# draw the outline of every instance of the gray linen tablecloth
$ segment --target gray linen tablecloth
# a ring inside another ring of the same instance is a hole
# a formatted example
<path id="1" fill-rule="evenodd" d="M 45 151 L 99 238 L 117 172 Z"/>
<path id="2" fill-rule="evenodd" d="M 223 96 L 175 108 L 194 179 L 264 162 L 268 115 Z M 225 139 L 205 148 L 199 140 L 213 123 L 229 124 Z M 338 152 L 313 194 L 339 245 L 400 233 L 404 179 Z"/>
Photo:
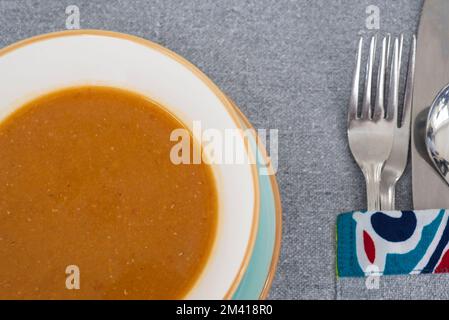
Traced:
<path id="1" fill-rule="evenodd" d="M 409 35 L 417 29 L 422 0 L 290 0 L 215 0 L 174 0 L 122 1 L 100 0 L 93 1 L 65 0 L 28 1 L 0 0 L 0 45 L 4 46 L 34 35 L 65 29 L 65 8 L 72 4 L 80 7 L 82 28 L 108 29 L 132 34 L 152 40 L 177 52 L 198 66 L 234 100 L 257 128 L 279 129 L 279 167 L 278 178 L 283 202 L 283 244 L 279 266 L 270 296 L 274 299 L 423 298 L 449 298 L 449 276 L 382 277 L 379 290 L 367 290 L 363 279 L 351 279 L 337 280 L 335 276 L 335 223 L 337 214 L 342 211 L 363 208 L 366 201 L 363 176 L 351 157 L 346 141 L 346 108 L 349 95 L 357 35 L 372 34 L 365 27 L 366 6 L 375 5 L 380 9 L 380 34 L 404 32 Z M 402 208 L 411 208 L 411 182 L 409 170 L 398 187 L 398 205 Z"/>

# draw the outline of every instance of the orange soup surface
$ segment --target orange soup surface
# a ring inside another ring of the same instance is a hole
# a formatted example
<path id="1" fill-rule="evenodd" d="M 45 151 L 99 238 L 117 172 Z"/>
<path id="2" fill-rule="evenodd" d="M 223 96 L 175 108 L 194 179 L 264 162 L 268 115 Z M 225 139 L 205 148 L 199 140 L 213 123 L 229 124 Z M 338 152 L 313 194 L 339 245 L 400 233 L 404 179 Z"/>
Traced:
<path id="1" fill-rule="evenodd" d="M 160 299 L 184 297 L 193 286 L 207 262 L 214 241 L 217 219 L 217 196 L 212 169 L 207 164 L 175 165 L 170 161 L 170 151 L 174 143 L 170 141 L 171 131 L 185 126 L 161 106 L 137 94 L 116 88 L 87 86 L 66 89 L 48 94 L 26 104 L 0 124 L 0 299 Z"/>

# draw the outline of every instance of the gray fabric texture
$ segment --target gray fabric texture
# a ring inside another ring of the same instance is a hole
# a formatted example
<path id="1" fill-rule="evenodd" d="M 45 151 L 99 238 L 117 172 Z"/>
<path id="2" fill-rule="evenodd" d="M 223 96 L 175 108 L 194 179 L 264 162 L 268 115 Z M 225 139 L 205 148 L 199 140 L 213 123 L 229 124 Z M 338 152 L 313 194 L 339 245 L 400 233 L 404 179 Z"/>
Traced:
<path id="1" fill-rule="evenodd" d="M 182 55 L 201 69 L 227 94 L 234 100 L 256 128 L 279 129 L 279 171 L 277 176 L 281 192 L 283 207 L 283 243 L 279 265 L 270 296 L 275 299 L 366 299 L 449 298 L 449 276 L 382 277 L 379 290 L 366 290 L 364 279 L 349 279 L 337 280 L 335 274 L 335 220 L 339 212 L 365 207 L 366 200 L 363 176 L 350 155 L 346 137 L 346 109 L 349 96 L 357 36 L 373 34 L 365 28 L 366 8 L 369 4 L 380 7 L 380 34 L 404 32 L 408 35 L 416 31 L 423 0 L 248 0 L 136 0 L 132 1 L 102 0 L 55 0 L 29 1 L 0 0 L 0 47 L 39 34 L 65 29 L 65 6 L 73 4 L 80 8 L 82 28 L 105 29 L 128 33 L 152 40 Z M 406 209 L 411 207 L 411 182 L 409 170 L 398 186 L 398 207 Z"/>

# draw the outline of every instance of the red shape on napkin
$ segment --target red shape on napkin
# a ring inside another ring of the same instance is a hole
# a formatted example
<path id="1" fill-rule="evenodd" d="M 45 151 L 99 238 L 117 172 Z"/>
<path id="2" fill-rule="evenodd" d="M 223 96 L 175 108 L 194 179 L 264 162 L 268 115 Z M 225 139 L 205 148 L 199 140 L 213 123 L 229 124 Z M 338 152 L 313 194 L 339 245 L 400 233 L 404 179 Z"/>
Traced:
<path id="1" fill-rule="evenodd" d="M 363 239 L 365 252 L 370 263 L 374 263 L 375 259 L 375 247 L 374 242 L 369 234 L 365 231 L 363 231 Z"/>
<path id="2" fill-rule="evenodd" d="M 437 267 L 434 272 L 437 273 L 447 273 L 449 269 L 449 250 L 447 251 L 446 251 L 440 263 Z"/>

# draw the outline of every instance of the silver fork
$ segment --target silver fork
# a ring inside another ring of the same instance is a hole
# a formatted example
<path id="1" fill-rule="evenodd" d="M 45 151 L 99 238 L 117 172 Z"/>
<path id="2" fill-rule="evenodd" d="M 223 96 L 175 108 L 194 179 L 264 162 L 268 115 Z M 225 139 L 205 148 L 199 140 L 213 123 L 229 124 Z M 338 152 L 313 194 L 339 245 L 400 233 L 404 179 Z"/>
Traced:
<path id="1" fill-rule="evenodd" d="M 402 116 L 399 123 L 395 126 L 393 147 L 389 157 L 384 166 L 381 177 L 381 206 L 382 210 L 395 210 L 395 187 L 397 182 L 404 172 L 407 165 L 410 141 L 410 131 L 411 113 L 412 97 L 414 81 L 414 73 L 416 49 L 416 36 L 413 34 L 410 50 L 406 84 Z M 401 64 L 403 41 L 403 37 L 401 34 L 399 61 L 399 74 Z"/>
<path id="2" fill-rule="evenodd" d="M 382 169 L 390 154 L 393 144 L 393 135 L 397 120 L 397 113 L 399 82 L 399 40 L 395 37 L 393 55 L 391 63 L 391 71 L 387 103 L 387 109 L 384 108 L 386 67 L 387 61 L 387 37 L 383 38 L 378 74 L 374 109 L 372 105 L 373 69 L 376 49 L 376 37 L 371 37 L 370 50 L 367 64 L 364 95 L 359 117 L 358 103 L 359 95 L 361 60 L 363 43 L 363 37 L 359 41 L 358 48 L 348 115 L 348 137 L 350 149 L 355 160 L 361 169 L 365 177 L 367 194 L 367 210 L 380 210 L 380 182 Z"/>

